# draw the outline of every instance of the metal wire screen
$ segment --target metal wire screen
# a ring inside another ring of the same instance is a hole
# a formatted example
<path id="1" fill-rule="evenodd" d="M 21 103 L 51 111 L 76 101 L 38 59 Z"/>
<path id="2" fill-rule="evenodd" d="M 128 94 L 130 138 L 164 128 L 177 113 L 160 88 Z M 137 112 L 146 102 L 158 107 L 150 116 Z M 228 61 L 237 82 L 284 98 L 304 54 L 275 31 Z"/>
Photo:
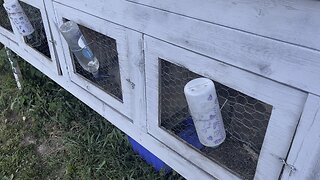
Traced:
<path id="1" fill-rule="evenodd" d="M 5 9 L 2 5 L 3 5 L 4 1 L 5 0 L 0 0 L 0 26 L 12 32 L 13 32 L 12 26 L 11 26 L 9 18 Z"/>
<path id="2" fill-rule="evenodd" d="M 227 137 L 224 143 L 216 148 L 205 147 L 199 142 L 194 125 L 189 113 L 187 104 L 184 93 L 184 86 L 191 80 L 202 76 L 194 73 L 185 68 L 176 65 L 167 61 L 159 59 L 160 83 L 160 95 L 159 93 L 160 100 L 159 104 L 160 114 L 160 126 L 174 136 L 196 149 L 201 153 L 240 177 L 246 179 L 253 179 L 259 155 L 272 110 L 272 106 L 219 83 L 214 81 L 224 123 L 227 133 Z"/>
<path id="3" fill-rule="evenodd" d="M 99 78 L 95 77 L 90 73 L 84 70 L 79 63 L 75 59 L 77 58 L 73 56 L 73 60 L 74 68 L 75 72 L 95 84 L 95 85 L 122 102 L 123 100 L 121 85 L 120 74 L 120 69 L 119 65 L 117 48 L 116 44 L 116 40 L 112 38 L 95 31 L 83 26 L 79 25 L 79 27 L 85 38 L 88 42 L 90 48 L 99 61 L 99 74 L 100 74 Z"/>
<path id="4" fill-rule="evenodd" d="M 28 45 L 44 55 L 50 60 L 51 60 L 50 50 L 48 44 L 47 38 L 42 19 L 41 12 L 39 9 L 30 5 L 20 1 L 20 5 L 21 5 L 35 30 L 32 34 L 26 37 L 25 36 L 25 41 Z"/>

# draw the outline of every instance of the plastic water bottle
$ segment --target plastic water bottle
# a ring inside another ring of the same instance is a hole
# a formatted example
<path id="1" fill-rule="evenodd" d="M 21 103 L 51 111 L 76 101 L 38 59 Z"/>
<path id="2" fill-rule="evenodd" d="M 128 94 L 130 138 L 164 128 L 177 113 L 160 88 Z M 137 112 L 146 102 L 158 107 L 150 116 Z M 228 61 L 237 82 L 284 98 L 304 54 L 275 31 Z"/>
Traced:
<path id="1" fill-rule="evenodd" d="M 98 60 L 95 56 L 92 51 L 89 47 L 87 42 L 80 30 L 78 25 L 75 22 L 71 21 L 67 21 L 60 26 L 60 30 L 63 36 L 67 42 L 69 46 L 70 49 L 76 57 L 79 63 L 83 69 L 93 74 L 95 77 L 98 76 L 99 65 L 99 61 Z"/>
<path id="2" fill-rule="evenodd" d="M 223 143 L 226 137 L 226 134 L 222 117 L 214 84 L 211 79 L 203 78 L 199 78 L 192 80 L 185 85 L 184 91 L 189 108 L 196 130 L 198 136 L 201 143 L 206 146 L 211 147 L 216 147 Z"/>
<path id="3" fill-rule="evenodd" d="M 26 15 L 20 4 L 18 0 L 4 0 L 4 2 L 3 6 L 7 12 L 9 18 L 10 18 L 20 34 L 23 36 L 33 37 L 32 36 L 31 34 L 35 31 L 30 21 Z M 1 18 L 3 18 L 2 16 Z"/>

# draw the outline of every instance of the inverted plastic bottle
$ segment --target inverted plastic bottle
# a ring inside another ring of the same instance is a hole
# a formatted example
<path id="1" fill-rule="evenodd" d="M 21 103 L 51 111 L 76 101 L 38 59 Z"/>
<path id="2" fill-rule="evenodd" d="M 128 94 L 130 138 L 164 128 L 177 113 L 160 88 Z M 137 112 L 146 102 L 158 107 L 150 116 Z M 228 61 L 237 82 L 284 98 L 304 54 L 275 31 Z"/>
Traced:
<path id="1" fill-rule="evenodd" d="M 26 36 L 30 38 L 32 37 L 31 35 L 34 31 L 34 29 L 30 21 L 26 15 L 24 11 L 18 1 L 19 0 L 4 0 L 4 2 L 3 6 L 7 12 L 8 16 L 11 20 L 17 29 L 19 33 L 23 36 Z M 2 16 L 1 18 L 3 18 Z"/>
<path id="2" fill-rule="evenodd" d="M 185 85 L 184 91 L 188 105 L 196 130 L 200 142 L 205 146 L 212 147 L 216 147 L 223 143 L 226 137 L 225 130 L 216 92 L 214 84 L 211 79 L 203 78 L 198 78 L 193 80 L 192 80 Z"/>
<path id="3" fill-rule="evenodd" d="M 63 36 L 67 42 L 68 44 L 70 49 L 76 57 L 76 58 L 83 69 L 93 74 L 95 77 L 98 76 L 99 65 L 99 61 L 98 60 L 95 56 L 92 51 L 89 47 L 86 40 L 85 39 L 79 28 L 79 27 L 75 22 L 71 21 L 67 21 L 60 26 L 60 30 Z"/>

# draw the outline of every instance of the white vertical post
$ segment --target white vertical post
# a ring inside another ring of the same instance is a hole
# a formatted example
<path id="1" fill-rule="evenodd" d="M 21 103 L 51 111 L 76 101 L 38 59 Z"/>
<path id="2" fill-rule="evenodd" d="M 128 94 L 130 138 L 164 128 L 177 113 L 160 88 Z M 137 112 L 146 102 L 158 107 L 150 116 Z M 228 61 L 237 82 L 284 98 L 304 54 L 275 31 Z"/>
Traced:
<path id="1" fill-rule="evenodd" d="M 22 88 L 21 81 L 22 77 L 20 69 L 16 59 L 13 57 L 13 53 L 10 49 L 6 47 L 6 52 L 7 56 L 12 68 L 13 74 L 15 78 L 15 80 L 17 84 L 18 89 L 21 90 Z"/>
<path id="2" fill-rule="evenodd" d="M 287 159 L 286 162 L 289 166 L 284 169 L 281 179 L 284 180 L 298 180 L 305 179 L 316 180 L 320 179 L 320 171 L 319 173 L 320 165 L 320 128 L 320 97 L 316 95 L 309 94 L 296 132 L 295 137 L 293 141 L 292 146 Z M 293 167 L 297 170 L 293 171 L 290 167 Z"/>

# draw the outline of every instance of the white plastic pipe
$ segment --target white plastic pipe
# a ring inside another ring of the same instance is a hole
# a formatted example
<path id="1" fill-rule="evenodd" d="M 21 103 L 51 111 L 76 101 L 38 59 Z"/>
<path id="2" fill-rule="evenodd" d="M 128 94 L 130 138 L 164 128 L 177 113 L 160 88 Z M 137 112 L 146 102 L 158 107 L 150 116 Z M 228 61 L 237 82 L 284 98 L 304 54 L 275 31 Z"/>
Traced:
<path id="1" fill-rule="evenodd" d="M 226 137 L 226 134 L 223 122 L 216 92 L 214 84 L 211 79 L 203 78 L 199 78 L 189 81 L 184 88 L 184 91 L 189 108 L 196 130 L 198 136 L 201 143 L 205 146 L 212 147 L 216 147 L 223 143 Z"/>
<path id="2" fill-rule="evenodd" d="M 9 17 L 12 21 L 12 22 L 15 26 L 20 34 L 23 36 L 27 36 L 31 35 L 34 31 L 34 29 L 30 21 L 26 15 L 24 11 L 18 1 L 19 0 L 4 0 L 4 4 L 3 5 L 6 10 Z"/>

